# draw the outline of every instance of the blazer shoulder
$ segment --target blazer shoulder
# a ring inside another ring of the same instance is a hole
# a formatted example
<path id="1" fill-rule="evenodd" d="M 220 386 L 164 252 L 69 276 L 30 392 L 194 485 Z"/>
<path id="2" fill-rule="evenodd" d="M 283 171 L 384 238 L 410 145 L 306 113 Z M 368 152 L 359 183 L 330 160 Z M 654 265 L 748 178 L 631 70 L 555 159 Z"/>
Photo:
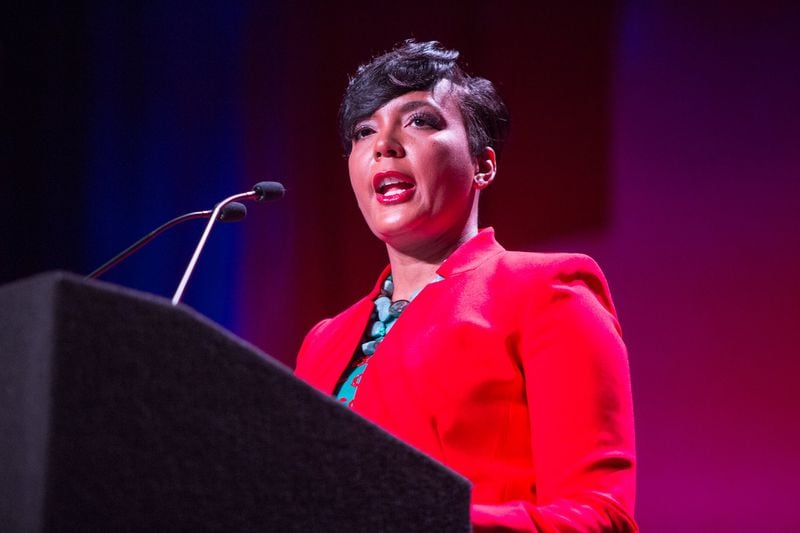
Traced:
<path id="1" fill-rule="evenodd" d="M 581 272 L 595 276 L 605 280 L 603 273 L 596 261 L 588 255 L 577 253 L 550 253 L 534 252 L 506 251 L 498 255 L 497 262 L 503 266 L 521 273 L 526 271 L 530 274 L 545 277 L 571 275 Z"/>
<path id="2" fill-rule="evenodd" d="M 551 253 L 508 251 L 499 255 L 497 267 L 499 271 L 506 271 L 511 274 L 522 283 L 532 284 L 540 288 L 546 287 L 559 294 L 565 290 L 580 290 L 591 294 L 603 307 L 615 314 L 615 309 L 610 294 L 606 277 L 597 262 L 590 256 L 579 253 Z"/>

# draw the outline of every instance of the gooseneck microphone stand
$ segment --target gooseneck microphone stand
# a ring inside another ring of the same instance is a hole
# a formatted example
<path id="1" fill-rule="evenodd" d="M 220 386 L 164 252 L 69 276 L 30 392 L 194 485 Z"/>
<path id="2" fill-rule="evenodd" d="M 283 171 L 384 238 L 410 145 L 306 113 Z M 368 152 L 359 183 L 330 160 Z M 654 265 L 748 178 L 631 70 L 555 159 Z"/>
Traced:
<path id="1" fill-rule="evenodd" d="M 260 182 L 254 186 L 252 190 L 247 192 L 237 194 L 224 199 L 215 206 L 203 233 L 173 297 L 171 301 L 173 305 L 177 305 L 180 301 L 209 235 L 221 210 L 233 202 L 254 200 L 257 201 L 267 201 L 281 198 L 286 193 L 283 185 L 277 182 Z"/>
<path id="2" fill-rule="evenodd" d="M 226 222 L 236 222 L 243 219 L 247 213 L 246 207 L 242 204 L 237 202 L 232 202 L 227 205 L 220 211 L 215 213 L 213 210 L 198 211 L 185 214 L 175 218 L 160 226 L 143 237 L 96 269 L 86 276 L 85 279 L 96 279 L 121 262 L 158 236 L 167 230 L 183 222 L 200 218 L 208 218 L 213 215 L 218 216 L 221 221 Z"/>

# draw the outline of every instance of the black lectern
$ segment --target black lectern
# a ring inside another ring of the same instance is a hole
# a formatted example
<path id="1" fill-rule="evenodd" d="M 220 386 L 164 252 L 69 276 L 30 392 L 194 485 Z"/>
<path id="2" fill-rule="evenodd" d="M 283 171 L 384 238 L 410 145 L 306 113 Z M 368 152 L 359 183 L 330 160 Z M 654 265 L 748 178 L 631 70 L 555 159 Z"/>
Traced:
<path id="1" fill-rule="evenodd" d="M 188 308 L 171 306 L 167 300 L 62 273 L 48 273 L 0 288 L 0 531 L 114 531 L 213 530 L 236 531 L 469 531 L 469 486 L 467 481 L 294 378 L 288 370 Z"/>

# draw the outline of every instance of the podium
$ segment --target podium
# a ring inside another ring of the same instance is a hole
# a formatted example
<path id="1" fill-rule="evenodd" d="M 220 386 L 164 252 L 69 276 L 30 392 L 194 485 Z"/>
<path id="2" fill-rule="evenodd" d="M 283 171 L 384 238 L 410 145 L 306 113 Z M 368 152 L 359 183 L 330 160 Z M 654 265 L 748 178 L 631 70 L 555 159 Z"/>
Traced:
<path id="1" fill-rule="evenodd" d="M 268 531 L 273 532 L 354 531 L 469 531 L 469 482 L 295 378 L 288 369 L 185 306 L 173 307 L 167 300 L 100 282 L 86 282 L 72 274 L 52 272 L 0 287 L 0 531 Z"/>

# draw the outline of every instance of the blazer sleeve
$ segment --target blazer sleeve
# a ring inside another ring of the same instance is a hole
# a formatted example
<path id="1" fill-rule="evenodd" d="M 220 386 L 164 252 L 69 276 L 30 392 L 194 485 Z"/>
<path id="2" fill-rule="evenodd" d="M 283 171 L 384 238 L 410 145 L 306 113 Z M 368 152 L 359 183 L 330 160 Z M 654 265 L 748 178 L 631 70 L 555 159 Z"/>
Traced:
<path id="1" fill-rule="evenodd" d="M 627 532 L 638 531 L 633 515 L 635 488 L 635 456 L 632 399 L 627 354 L 602 273 L 587 257 L 588 269 L 554 275 L 542 298 L 531 298 L 524 315 L 519 344 L 520 363 L 524 372 L 530 419 L 530 437 L 536 473 L 536 505 L 527 501 L 514 501 L 496 505 L 472 505 L 472 520 L 476 532 L 503 531 L 589 532 L 612 531 Z"/>

